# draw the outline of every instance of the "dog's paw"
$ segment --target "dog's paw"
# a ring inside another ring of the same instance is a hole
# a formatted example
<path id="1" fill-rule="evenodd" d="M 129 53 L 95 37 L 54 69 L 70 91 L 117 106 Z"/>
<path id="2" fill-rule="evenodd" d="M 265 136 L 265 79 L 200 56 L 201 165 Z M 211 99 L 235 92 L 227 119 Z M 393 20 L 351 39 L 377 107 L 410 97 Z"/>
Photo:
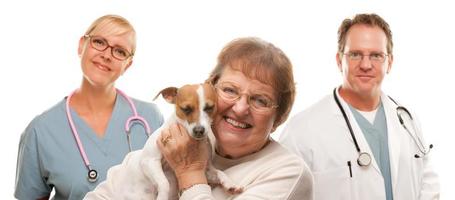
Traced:
<path id="1" fill-rule="evenodd" d="M 230 194 L 239 194 L 243 192 L 243 187 L 229 187 L 231 188 L 227 188 L 227 192 Z"/>

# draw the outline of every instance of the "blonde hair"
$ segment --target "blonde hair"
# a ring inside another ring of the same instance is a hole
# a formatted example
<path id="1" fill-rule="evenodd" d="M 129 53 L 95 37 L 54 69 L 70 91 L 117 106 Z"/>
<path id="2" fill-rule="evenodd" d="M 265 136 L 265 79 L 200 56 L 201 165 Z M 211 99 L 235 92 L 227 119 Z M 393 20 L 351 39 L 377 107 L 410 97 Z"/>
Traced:
<path id="1" fill-rule="evenodd" d="M 95 20 L 89 27 L 85 33 L 85 35 L 91 35 L 96 34 L 102 32 L 111 35 L 120 35 L 128 33 L 131 33 L 131 40 L 132 48 L 131 52 L 133 55 L 136 49 L 136 32 L 134 28 L 129 21 L 122 17 L 117 15 L 105 15 Z"/>

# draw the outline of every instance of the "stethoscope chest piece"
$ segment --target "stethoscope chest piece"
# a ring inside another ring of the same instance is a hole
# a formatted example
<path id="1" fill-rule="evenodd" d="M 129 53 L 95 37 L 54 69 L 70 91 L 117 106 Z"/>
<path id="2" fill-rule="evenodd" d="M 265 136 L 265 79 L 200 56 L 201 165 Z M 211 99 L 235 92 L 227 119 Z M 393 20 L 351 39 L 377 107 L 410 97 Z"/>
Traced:
<path id="1" fill-rule="evenodd" d="M 370 155 L 366 152 L 362 152 L 359 145 L 358 146 L 357 140 L 352 129 L 352 127 L 350 123 L 346 113 L 343 108 L 337 96 L 336 91 L 336 87 L 333 91 L 333 95 L 334 99 L 342 114 L 348 128 L 350 134 L 355 146 L 357 151 L 359 154 L 358 159 L 357 157 L 357 162 L 359 166 L 369 166 L 371 163 L 372 159 Z"/>
<path id="2" fill-rule="evenodd" d="M 98 172 L 96 170 L 92 169 L 91 170 L 90 169 L 88 173 L 88 177 L 87 177 L 89 182 L 93 183 L 97 181 L 98 176 Z"/>
<path id="3" fill-rule="evenodd" d="M 365 152 L 361 152 L 358 157 L 357 161 L 360 166 L 369 166 L 371 164 L 371 160 L 372 160 L 370 155 L 369 154 Z"/>
<path id="4" fill-rule="evenodd" d="M 89 182 L 93 183 L 97 181 L 98 177 L 98 172 L 95 170 L 90 168 L 90 162 L 86 154 L 83 146 L 81 142 L 75 125 L 72 118 L 70 111 L 70 100 L 73 95 L 75 91 L 66 97 L 66 108 L 65 110 L 70 127 L 77 144 L 77 146 L 82 157 L 85 165 L 88 171 L 87 178 Z M 130 153 L 132 150 L 130 139 L 130 126 L 132 125 L 132 121 L 138 122 L 143 125 L 148 137 L 151 133 L 150 127 L 145 119 L 139 115 L 133 102 L 129 97 L 120 90 L 116 89 L 117 92 L 127 100 L 129 104 L 134 115 L 127 119 L 125 126 L 125 130 L 127 133 L 127 140 L 129 147 Z"/>

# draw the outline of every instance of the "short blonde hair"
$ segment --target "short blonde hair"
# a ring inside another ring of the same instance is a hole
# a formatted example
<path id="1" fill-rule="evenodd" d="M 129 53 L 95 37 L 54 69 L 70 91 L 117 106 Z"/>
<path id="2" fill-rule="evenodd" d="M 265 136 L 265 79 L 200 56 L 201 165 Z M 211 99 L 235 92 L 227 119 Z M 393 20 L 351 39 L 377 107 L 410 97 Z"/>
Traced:
<path id="1" fill-rule="evenodd" d="M 117 15 L 105 15 L 95 20 L 89 27 L 85 33 L 85 35 L 89 35 L 96 34 L 102 32 L 112 35 L 120 35 L 128 33 L 132 34 L 131 38 L 132 50 L 131 52 L 133 55 L 136 49 L 136 32 L 134 28 L 129 21 L 122 17 Z"/>

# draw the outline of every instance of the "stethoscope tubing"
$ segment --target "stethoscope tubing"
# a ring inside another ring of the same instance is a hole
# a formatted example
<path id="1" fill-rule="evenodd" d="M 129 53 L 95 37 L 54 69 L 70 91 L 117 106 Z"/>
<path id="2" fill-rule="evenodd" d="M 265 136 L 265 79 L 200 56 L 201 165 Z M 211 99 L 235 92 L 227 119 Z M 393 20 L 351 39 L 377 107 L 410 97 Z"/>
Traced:
<path id="1" fill-rule="evenodd" d="M 430 144 L 428 149 L 427 150 L 421 139 L 417 134 L 415 131 L 417 130 L 415 124 L 416 123 L 412 123 L 412 124 L 414 131 L 415 134 L 412 134 L 411 132 L 404 122 L 404 121 L 399 111 L 400 110 L 404 111 L 404 113 L 406 113 L 413 122 L 414 122 L 414 118 L 413 117 L 406 107 L 399 105 L 393 98 L 389 96 L 389 99 L 393 101 L 397 106 L 396 111 L 397 109 L 397 115 L 399 119 L 400 124 L 401 124 L 413 140 L 418 149 L 424 156 L 430 152 L 431 148 L 433 148 L 433 144 Z M 417 154 L 415 154 L 415 158 L 419 158 L 421 157 Z"/>
<path id="2" fill-rule="evenodd" d="M 90 162 L 81 141 L 77 130 L 70 112 L 70 100 L 73 95 L 77 90 L 75 90 L 67 96 L 65 108 L 66 106 L 66 113 L 69 124 L 73 135 L 77 144 L 78 149 L 86 167 L 89 172 L 88 175 L 88 180 L 91 182 L 95 182 L 97 179 L 97 171 L 91 168 Z M 125 127 L 125 131 L 126 131 L 129 150 L 131 152 L 132 150 L 130 138 L 130 129 L 133 123 L 131 122 L 139 122 L 144 128 L 146 132 L 148 137 L 151 135 L 151 129 L 145 118 L 139 116 L 135 106 L 131 98 L 130 98 L 122 91 L 116 88 L 117 93 L 121 95 L 125 99 L 126 99 L 133 113 L 133 116 L 129 117 L 126 122 Z"/>
<path id="3" fill-rule="evenodd" d="M 419 151 L 424 155 L 428 154 L 430 150 L 433 146 L 432 144 L 429 145 L 429 149 L 427 149 L 420 138 L 416 133 L 416 127 L 414 123 L 412 123 L 412 126 L 415 134 L 412 134 L 411 132 L 405 123 L 402 117 L 398 111 L 401 110 L 407 114 L 412 121 L 414 120 L 412 116 L 408 110 L 404 107 L 402 106 L 398 106 L 397 109 L 397 115 L 399 119 L 400 123 L 404 128 L 409 135 L 411 137 L 418 148 Z M 417 158 L 421 157 L 416 154 L 415 158 L 416 157 Z"/>
<path id="4" fill-rule="evenodd" d="M 68 96 L 66 100 L 66 113 L 70 127 L 72 131 L 73 135 L 75 139 L 81 156 L 82 157 L 86 167 L 89 169 L 87 170 L 91 170 L 90 166 L 90 162 L 85 151 L 84 147 L 82 145 L 82 141 L 81 143 L 80 138 L 74 123 L 73 119 L 71 115 L 70 108 L 69 106 L 70 100 L 73 95 L 77 90 L 75 90 L 69 95 Z"/>
<path id="5" fill-rule="evenodd" d="M 396 111 L 397 109 L 397 115 L 400 123 L 404 128 L 409 135 L 413 140 L 418 149 L 423 155 L 424 156 L 428 154 L 433 146 L 432 144 L 429 145 L 429 149 L 427 149 L 418 135 L 417 135 L 413 117 L 412 116 L 408 110 L 404 107 L 399 105 L 394 99 L 389 96 L 389 99 L 394 102 L 397 106 Z M 355 145 L 356 149 L 360 156 L 362 154 L 367 154 L 369 157 L 369 154 L 365 152 L 361 152 L 361 151 L 355 136 L 353 130 L 346 113 L 341 104 L 337 96 L 336 92 L 337 88 L 336 87 L 333 91 L 333 96 L 335 101 L 341 112 L 349 130 L 351 136 Z M 414 133 L 413 135 L 404 122 L 403 118 L 402 117 L 399 112 L 399 110 L 403 110 L 409 117 L 412 122 L 415 134 Z M 422 157 L 417 154 L 415 154 L 414 158 L 420 158 Z M 362 166 L 360 163 L 358 164 Z"/>
<path id="6" fill-rule="evenodd" d="M 137 121 L 141 123 L 145 128 L 147 135 L 150 136 L 151 134 L 151 128 L 143 117 L 139 116 L 135 106 L 131 99 L 122 91 L 118 89 L 116 89 L 118 93 L 126 99 L 129 104 L 131 109 L 133 113 L 133 116 L 129 117 L 126 122 L 125 127 L 125 129 L 128 134 L 130 133 L 131 123 L 131 122 L 136 120 Z"/>
<path id="7" fill-rule="evenodd" d="M 336 87 L 333 91 L 333 96 L 336 103 L 338 105 L 339 109 L 341 112 L 349 130 L 350 135 L 354 142 L 355 146 L 356 149 L 358 153 L 361 153 L 361 151 L 355 136 L 353 130 L 346 113 L 341 104 L 337 96 L 336 92 L 337 88 Z"/>
<path id="8" fill-rule="evenodd" d="M 336 92 L 337 88 L 336 87 L 333 91 L 333 93 L 334 99 L 341 112 L 349 130 L 349 132 L 354 143 L 357 151 L 359 155 L 358 154 L 357 162 L 359 166 L 369 166 L 371 163 L 372 159 L 370 154 L 366 152 L 362 152 L 361 150 L 354 134 L 354 132 L 351 125 L 346 113 L 341 104 L 337 96 Z"/>

